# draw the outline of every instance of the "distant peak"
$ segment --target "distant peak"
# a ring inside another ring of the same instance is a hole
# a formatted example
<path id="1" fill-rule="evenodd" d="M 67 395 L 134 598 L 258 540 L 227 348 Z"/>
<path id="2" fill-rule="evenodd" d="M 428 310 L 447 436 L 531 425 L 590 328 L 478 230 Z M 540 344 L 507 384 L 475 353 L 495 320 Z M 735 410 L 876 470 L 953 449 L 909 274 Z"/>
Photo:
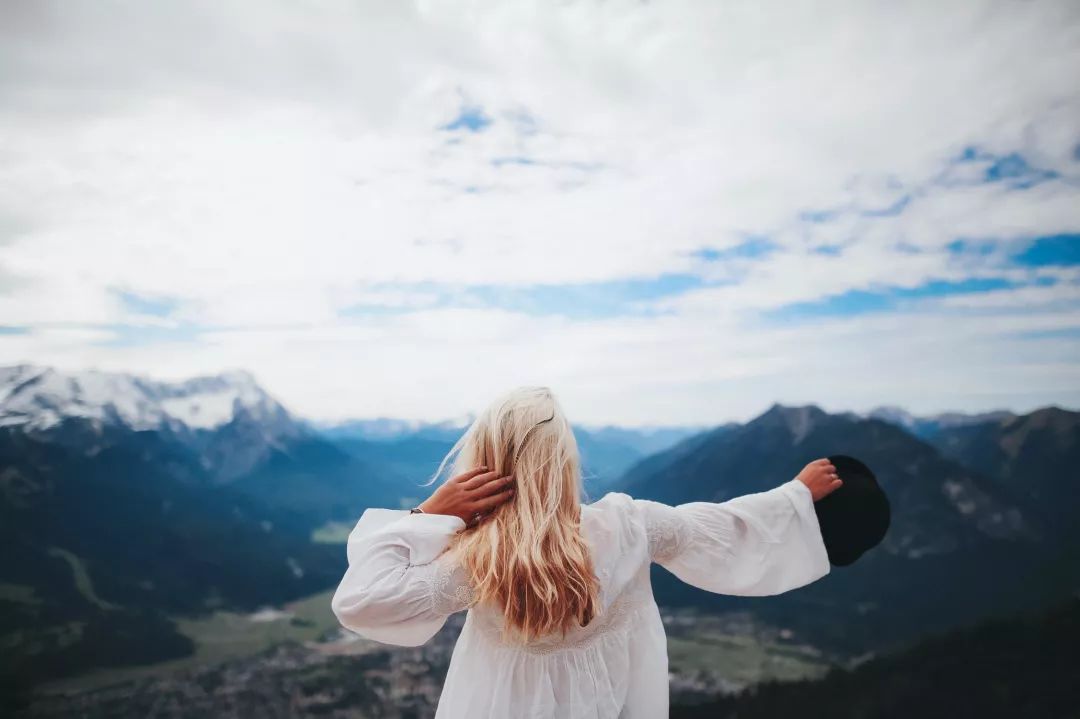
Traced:
<path id="1" fill-rule="evenodd" d="M 47 367 L 28 363 L 19 363 L 12 365 L 8 365 L 0 367 L 0 375 L 14 374 L 19 373 L 31 373 L 44 371 L 50 368 Z"/>
<path id="2" fill-rule="evenodd" d="M 817 422 L 829 415 L 817 405 L 791 406 L 786 406 L 776 402 L 768 410 L 749 424 L 773 425 L 778 424 L 787 428 L 791 433 L 795 443 L 801 441 L 811 430 Z"/>
<path id="3" fill-rule="evenodd" d="M 761 416 L 773 416 L 784 417 L 806 415 L 815 417 L 828 415 L 826 412 L 815 404 L 803 405 L 785 405 L 775 401 Z"/>
<path id="4" fill-rule="evenodd" d="M 249 370 L 238 368 L 234 368 L 225 370 L 217 375 L 220 379 L 240 384 L 257 384 L 256 380 L 253 374 Z"/>
<path id="5" fill-rule="evenodd" d="M 897 406 L 891 405 L 877 407 L 867 412 L 861 413 L 851 412 L 852 418 L 857 421 L 862 419 L 875 420 L 899 427 L 909 432 L 916 432 L 921 420 L 909 411 Z"/>
<path id="6" fill-rule="evenodd" d="M 1080 413 L 1053 404 L 1033 411 L 1026 415 L 1012 417 L 1003 421 L 1013 426 L 1025 425 L 1031 427 L 1042 427 L 1053 428 L 1059 431 L 1067 431 L 1074 430 L 1080 420 Z"/>
<path id="7" fill-rule="evenodd" d="M 1068 409 L 1057 405 L 1049 405 L 1030 412 L 1028 416 L 1074 416 L 1078 414 L 1077 411 Z"/>

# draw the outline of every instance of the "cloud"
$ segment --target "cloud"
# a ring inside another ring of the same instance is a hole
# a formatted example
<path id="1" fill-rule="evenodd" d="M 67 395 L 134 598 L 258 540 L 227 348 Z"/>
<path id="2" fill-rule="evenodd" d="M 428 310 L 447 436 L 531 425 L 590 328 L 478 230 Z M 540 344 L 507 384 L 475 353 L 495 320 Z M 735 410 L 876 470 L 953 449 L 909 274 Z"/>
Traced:
<path id="1" fill-rule="evenodd" d="M 563 388 L 580 413 L 595 421 L 715 421 L 747 415 L 776 399 L 974 409 L 1076 399 L 1050 387 L 1080 387 L 1064 358 L 1078 349 L 1075 256 L 1080 218 L 1080 72 L 1080 13 L 1074 3 L 563 3 L 146 3 L 111 1 L 85 5 L 16 1 L 0 6 L 0 323 L 21 330 L 0 335 L 0 359 L 178 374 L 248 366 L 288 403 L 312 415 L 385 414 L 440 417 L 474 409 L 508 382 L 532 380 Z M 981 326 L 973 336 L 954 330 L 960 320 Z"/>

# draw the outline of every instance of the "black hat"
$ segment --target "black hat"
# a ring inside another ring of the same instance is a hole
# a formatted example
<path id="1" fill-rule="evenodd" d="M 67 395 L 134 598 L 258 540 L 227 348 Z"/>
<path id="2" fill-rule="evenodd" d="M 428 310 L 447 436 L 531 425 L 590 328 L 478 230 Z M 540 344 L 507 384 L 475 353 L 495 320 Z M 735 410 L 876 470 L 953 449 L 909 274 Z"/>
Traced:
<path id="1" fill-rule="evenodd" d="M 846 566 L 852 564 L 864 553 L 882 541 L 890 524 L 891 515 L 889 501 L 877 482 L 873 472 L 859 460 L 845 455 L 834 455 L 829 457 L 843 483 L 840 487 L 814 503 L 823 539 L 831 564 L 838 566 Z"/>

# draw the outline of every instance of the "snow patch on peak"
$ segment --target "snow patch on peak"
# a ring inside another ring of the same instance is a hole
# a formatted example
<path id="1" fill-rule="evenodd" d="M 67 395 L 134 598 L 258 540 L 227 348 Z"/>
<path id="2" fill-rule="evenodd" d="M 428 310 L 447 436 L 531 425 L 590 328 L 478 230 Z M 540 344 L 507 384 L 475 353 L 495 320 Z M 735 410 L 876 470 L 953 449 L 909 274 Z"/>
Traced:
<path id="1" fill-rule="evenodd" d="M 58 424 L 67 418 L 95 419 L 109 424 L 121 424 L 137 430 L 182 426 L 192 429 L 213 429 L 228 424 L 241 415 L 256 422 L 272 424 L 280 429 L 295 423 L 285 409 L 259 386 L 251 374 L 242 370 L 233 370 L 217 375 L 198 377 L 178 382 L 166 382 L 129 374 L 97 371 L 62 372 L 52 368 L 29 365 L 17 365 L 12 367 L 0 367 L 0 425 L 27 425 L 35 429 L 44 429 Z"/>
<path id="2" fill-rule="evenodd" d="M 914 427 L 918 420 L 909 412 L 899 407 L 890 405 L 877 407 L 864 415 L 871 419 L 877 419 L 909 429 Z"/>
<path id="3" fill-rule="evenodd" d="M 794 444 L 799 444 L 810 432 L 818 421 L 827 415 L 824 411 L 815 405 L 795 406 L 785 406 L 775 402 L 764 414 L 757 418 L 753 422 L 778 422 L 784 426 L 791 432 Z"/>

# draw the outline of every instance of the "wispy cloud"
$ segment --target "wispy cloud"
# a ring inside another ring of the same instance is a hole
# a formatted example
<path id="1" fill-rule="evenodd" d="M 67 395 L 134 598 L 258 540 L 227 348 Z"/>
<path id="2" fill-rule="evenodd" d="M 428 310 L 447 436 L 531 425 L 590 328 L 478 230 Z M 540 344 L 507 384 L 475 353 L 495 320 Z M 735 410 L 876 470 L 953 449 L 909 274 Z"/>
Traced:
<path id="1" fill-rule="evenodd" d="M 772 401 L 818 401 L 840 409 L 895 402 L 918 410 L 1080 403 L 1080 164 L 1080 10 L 1071 2 L 851 3 L 331 3 L 314 7 L 275 2 L 151 4 L 119 1 L 89 5 L 12 1 L 0 7 L 0 331 L 0 360 L 105 367 L 174 375 L 246 365 L 296 409 L 317 416 L 392 414 L 438 418 L 475 409 L 510 382 L 550 383 L 582 421 L 717 421 L 752 414 Z"/>

